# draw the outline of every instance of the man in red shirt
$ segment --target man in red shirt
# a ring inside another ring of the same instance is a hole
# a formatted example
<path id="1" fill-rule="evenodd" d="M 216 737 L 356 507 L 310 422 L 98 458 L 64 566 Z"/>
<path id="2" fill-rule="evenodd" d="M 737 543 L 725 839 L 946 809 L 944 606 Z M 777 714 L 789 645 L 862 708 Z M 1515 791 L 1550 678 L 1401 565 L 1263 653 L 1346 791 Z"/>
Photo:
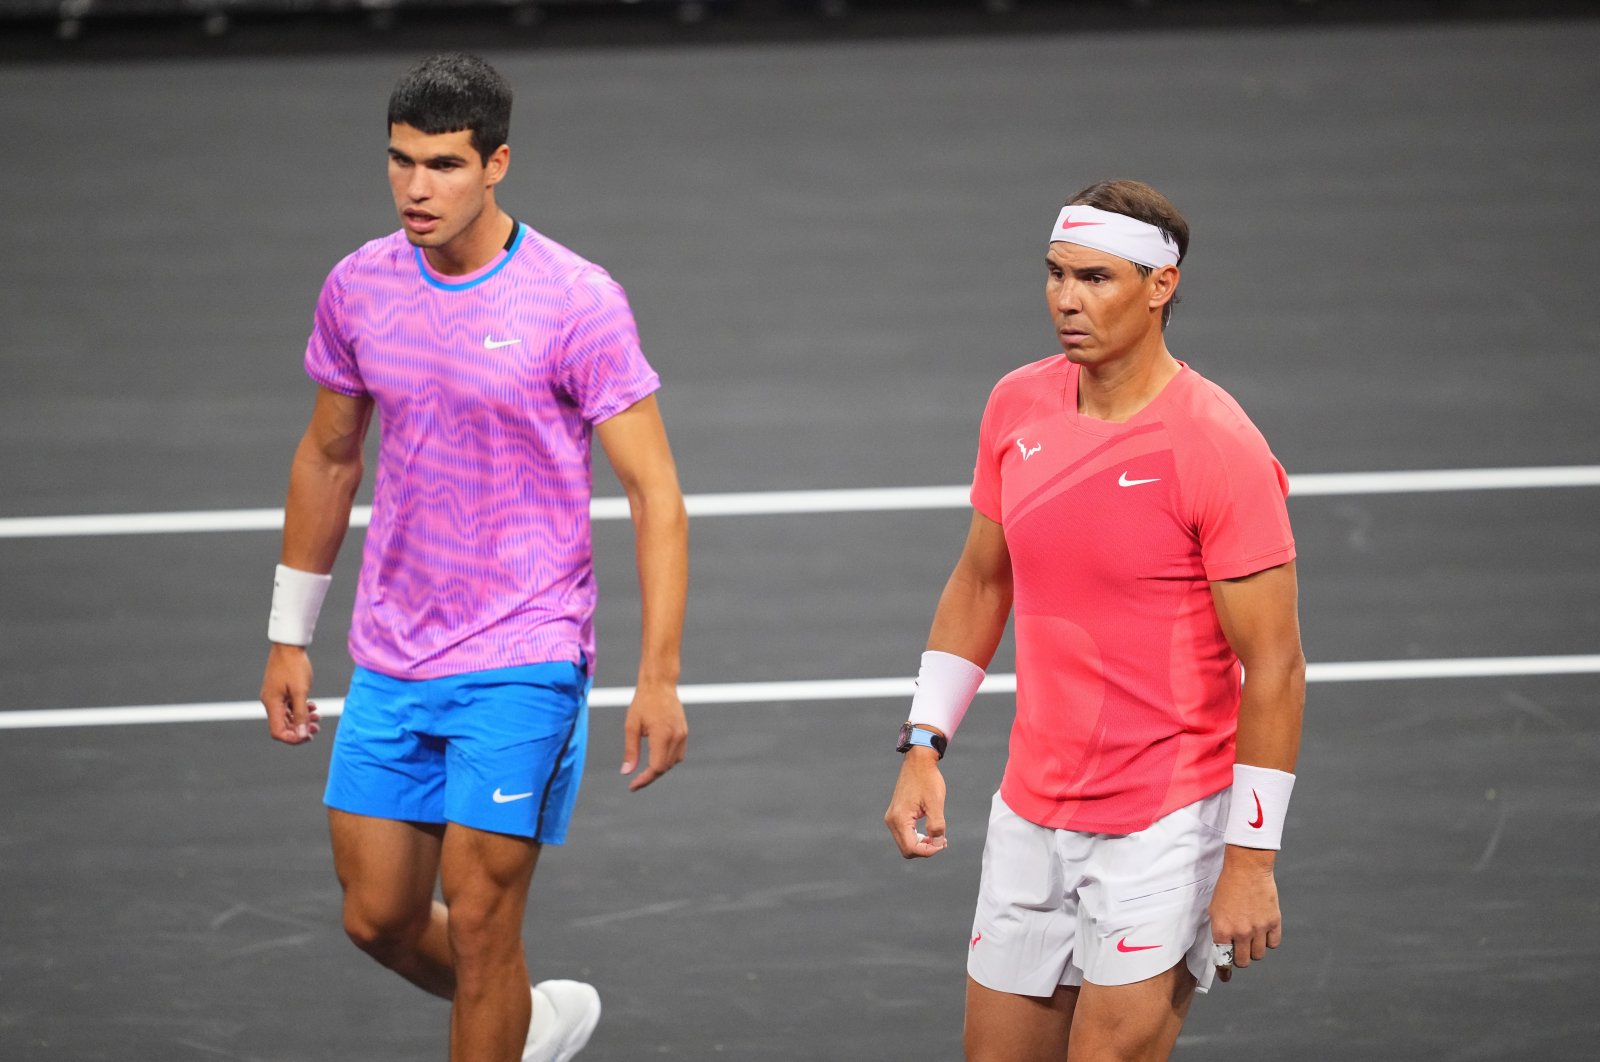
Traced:
<path id="1" fill-rule="evenodd" d="M 928 857 L 945 848 L 944 785 L 938 764 L 1015 610 L 1017 709 L 1003 782 L 994 798 L 968 964 L 965 1041 L 968 1060 L 1156 1060 L 1168 1058 L 1193 996 L 1281 943 L 1281 919 L 1273 870 L 1298 749 L 1304 693 L 1293 541 L 1286 512 L 1287 478 L 1258 431 L 1231 397 L 1171 355 L 1164 340 L 1188 239 L 1188 225 L 1166 197 L 1141 182 L 1111 180 L 1074 195 L 1051 229 L 1045 292 L 1063 352 L 1013 371 L 996 385 L 984 414 L 971 498 L 975 512 L 963 552 L 941 597 L 899 749 L 906 755 L 885 820 L 906 858 Z"/>

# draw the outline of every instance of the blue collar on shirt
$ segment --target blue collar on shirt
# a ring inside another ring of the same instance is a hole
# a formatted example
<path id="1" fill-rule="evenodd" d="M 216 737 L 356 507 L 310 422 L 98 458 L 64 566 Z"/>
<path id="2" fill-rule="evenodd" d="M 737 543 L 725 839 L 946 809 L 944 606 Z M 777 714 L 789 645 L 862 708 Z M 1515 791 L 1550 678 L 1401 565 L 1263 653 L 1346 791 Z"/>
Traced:
<path id="1" fill-rule="evenodd" d="M 500 261 L 480 276 L 460 283 L 448 283 L 437 278 L 429 269 L 424 259 L 424 253 L 421 247 L 413 247 L 419 271 L 427 283 L 437 288 L 448 291 L 461 291 L 470 289 L 492 278 L 510 261 L 523 238 L 525 227 L 519 222 L 515 227 L 513 237 Z"/>

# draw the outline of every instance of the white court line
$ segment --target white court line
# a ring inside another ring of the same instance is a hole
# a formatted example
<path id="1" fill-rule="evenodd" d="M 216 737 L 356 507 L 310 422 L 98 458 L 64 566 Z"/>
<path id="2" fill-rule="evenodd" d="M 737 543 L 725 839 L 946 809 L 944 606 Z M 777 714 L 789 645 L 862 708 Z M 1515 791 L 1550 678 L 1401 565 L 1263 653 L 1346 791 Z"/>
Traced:
<path id="1" fill-rule="evenodd" d="M 1600 673 L 1600 655 L 1476 658 L 1321 663 L 1308 665 L 1307 680 L 1313 683 Z M 913 677 L 895 678 L 816 680 L 680 685 L 679 695 L 685 705 L 791 702 L 909 698 L 915 689 Z M 186 722 L 262 720 L 261 704 L 243 701 L 93 708 L 0 711 L 0 730 Z M 592 690 L 590 705 L 612 709 L 630 703 L 633 687 L 605 687 Z M 987 676 L 978 692 L 988 694 L 1015 693 L 1015 675 L 998 673 Z M 342 712 L 343 698 L 315 698 L 322 716 L 334 716 Z"/>
<path id="2" fill-rule="evenodd" d="M 1600 466 L 1557 466 L 1520 468 L 1303 474 L 1291 477 L 1292 498 L 1341 495 L 1600 486 Z M 684 499 L 691 517 L 965 509 L 969 506 L 967 485 L 949 486 L 691 494 Z M 282 509 L 227 510 L 0 518 L 0 538 L 27 538 L 210 532 L 267 531 L 282 529 Z M 625 520 L 629 514 L 625 498 L 607 497 L 592 499 L 591 515 L 594 520 Z M 359 505 L 352 510 L 351 527 L 362 528 L 370 523 L 371 507 Z"/>

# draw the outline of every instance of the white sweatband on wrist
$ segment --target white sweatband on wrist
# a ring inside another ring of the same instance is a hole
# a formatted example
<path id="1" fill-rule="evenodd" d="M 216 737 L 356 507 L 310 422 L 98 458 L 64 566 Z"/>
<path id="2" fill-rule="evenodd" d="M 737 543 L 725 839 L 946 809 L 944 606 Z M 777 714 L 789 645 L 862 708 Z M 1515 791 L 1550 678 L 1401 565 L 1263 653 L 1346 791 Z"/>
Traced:
<path id="1" fill-rule="evenodd" d="M 331 574 L 320 574 L 298 570 L 278 564 L 275 571 L 273 596 L 269 620 L 268 637 L 271 642 L 290 645 L 305 646 L 311 643 L 318 616 L 331 582 Z"/>
<path id="2" fill-rule="evenodd" d="M 948 739 L 952 739 L 985 675 L 984 670 L 966 659 L 946 652 L 929 650 L 923 653 L 917 680 L 917 686 L 908 718 L 909 722 L 935 728 Z"/>
<path id="3" fill-rule="evenodd" d="M 1229 814 L 1224 836 L 1225 843 L 1248 848 L 1276 850 L 1280 848 L 1283 827 L 1295 779 L 1294 774 L 1268 768 L 1236 763 L 1233 768 L 1234 776 Z"/>
<path id="4" fill-rule="evenodd" d="M 1050 242 L 1067 242 L 1102 251 L 1150 268 L 1178 265 L 1179 253 L 1173 238 L 1157 227 L 1129 216 L 1075 203 L 1062 209 L 1051 232 Z"/>

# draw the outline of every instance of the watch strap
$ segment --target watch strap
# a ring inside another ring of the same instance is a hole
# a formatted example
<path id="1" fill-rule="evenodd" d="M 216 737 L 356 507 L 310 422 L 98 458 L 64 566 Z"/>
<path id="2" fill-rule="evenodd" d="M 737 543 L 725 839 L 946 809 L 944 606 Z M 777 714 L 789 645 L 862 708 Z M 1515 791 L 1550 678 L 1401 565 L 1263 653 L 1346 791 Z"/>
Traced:
<path id="1" fill-rule="evenodd" d="M 901 753 L 905 753 L 913 746 L 932 748 L 941 760 L 945 756 L 949 741 L 943 736 L 931 730 L 914 726 L 911 722 L 902 724 L 896 750 Z"/>

